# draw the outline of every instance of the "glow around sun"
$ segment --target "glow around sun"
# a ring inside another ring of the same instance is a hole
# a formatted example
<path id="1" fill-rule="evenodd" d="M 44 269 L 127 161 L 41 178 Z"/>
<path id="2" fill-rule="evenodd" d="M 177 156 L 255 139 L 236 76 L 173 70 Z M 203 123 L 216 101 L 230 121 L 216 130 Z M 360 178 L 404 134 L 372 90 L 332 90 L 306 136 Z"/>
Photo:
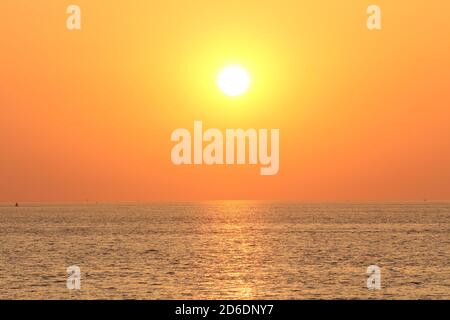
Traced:
<path id="1" fill-rule="evenodd" d="M 242 67 L 238 65 L 229 65 L 222 69 L 219 74 L 217 81 L 218 86 L 221 91 L 226 95 L 232 97 L 240 96 L 241 95 L 248 91 L 251 81 L 249 73 Z"/>

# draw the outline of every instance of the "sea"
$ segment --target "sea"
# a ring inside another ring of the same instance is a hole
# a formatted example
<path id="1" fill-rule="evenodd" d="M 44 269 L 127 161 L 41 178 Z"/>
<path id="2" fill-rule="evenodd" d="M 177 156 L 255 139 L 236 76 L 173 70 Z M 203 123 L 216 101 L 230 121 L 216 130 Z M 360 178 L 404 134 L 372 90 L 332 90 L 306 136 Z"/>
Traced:
<path id="1" fill-rule="evenodd" d="M 392 203 L 308 203 L 245 201 L 207 201 L 205 202 L 133 204 L 19 204 L 19 208 L 6 204 L 0 205 L 0 299 L 188 299 L 276 299 L 300 300 L 307 299 L 450 299 L 450 202 Z M 79 273 L 71 273 L 74 267 L 79 269 Z"/>

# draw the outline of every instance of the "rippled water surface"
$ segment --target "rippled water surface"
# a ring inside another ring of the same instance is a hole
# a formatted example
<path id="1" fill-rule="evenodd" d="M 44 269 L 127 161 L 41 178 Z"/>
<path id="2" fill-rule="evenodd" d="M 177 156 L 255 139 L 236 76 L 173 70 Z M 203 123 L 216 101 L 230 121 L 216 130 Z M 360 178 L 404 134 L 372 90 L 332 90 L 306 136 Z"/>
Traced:
<path id="1" fill-rule="evenodd" d="M 28 298 L 33 299 L 230 299 L 254 299 L 382 298 L 397 299 L 404 298 L 423 299 L 450 298 L 450 203 L 392 204 L 305 204 L 246 202 L 207 202 L 203 203 L 147 205 L 81 205 L 0 207 L 0 299 Z M 366 286 L 366 270 L 369 265 L 378 265 L 382 272 L 382 290 L 370 292 Z M 81 268 L 81 291 L 71 291 L 66 288 L 66 268 L 74 264 Z"/>

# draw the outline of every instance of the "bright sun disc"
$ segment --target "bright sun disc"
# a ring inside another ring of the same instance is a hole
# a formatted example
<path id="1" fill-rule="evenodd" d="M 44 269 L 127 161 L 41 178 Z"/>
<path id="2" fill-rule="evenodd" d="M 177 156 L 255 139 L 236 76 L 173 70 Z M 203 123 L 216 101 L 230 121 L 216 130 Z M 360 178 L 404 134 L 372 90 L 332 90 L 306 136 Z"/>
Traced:
<path id="1" fill-rule="evenodd" d="M 249 74 L 246 70 L 241 67 L 237 65 L 231 65 L 226 67 L 219 73 L 218 80 L 218 86 L 223 93 L 229 96 L 233 97 L 241 95 L 245 93 L 248 89 L 250 85 L 250 78 Z"/>

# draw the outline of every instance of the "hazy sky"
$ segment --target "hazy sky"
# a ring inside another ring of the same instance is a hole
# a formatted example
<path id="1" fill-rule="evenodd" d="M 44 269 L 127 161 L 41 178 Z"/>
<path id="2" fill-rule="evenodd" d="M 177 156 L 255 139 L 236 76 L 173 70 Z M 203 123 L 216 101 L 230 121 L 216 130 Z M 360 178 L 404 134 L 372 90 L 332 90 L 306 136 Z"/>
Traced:
<path id="1" fill-rule="evenodd" d="M 439 0 L 384 1 L 340 0 L 283 1 L 241 0 L 213 1 L 209 0 L 53 1 L 1 0 L 0 8 L 0 201 L 130 201 L 228 199 L 284 199 L 308 201 L 450 199 L 450 2 Z M 260 176 L 258 166 L 174 166 L 170 159 L 172 130 L 183 127 L 192 130 L 194 120 L 201 120 L 206 128 L 280 128 L 280 172 L 274 176 Z M 251 91 L 239 98 L 227 98 L 217 88 L 215 80 L 220 68 L 230 63 L 237 63 L 247 68 L 252 78 Z M 366 7 L 373 2 L 381 5 L 382 31 L 369 31 L 366 27 Z M 82 9 L 82 31 L 66 30 L 66 7 L 73 2 Z"/>

